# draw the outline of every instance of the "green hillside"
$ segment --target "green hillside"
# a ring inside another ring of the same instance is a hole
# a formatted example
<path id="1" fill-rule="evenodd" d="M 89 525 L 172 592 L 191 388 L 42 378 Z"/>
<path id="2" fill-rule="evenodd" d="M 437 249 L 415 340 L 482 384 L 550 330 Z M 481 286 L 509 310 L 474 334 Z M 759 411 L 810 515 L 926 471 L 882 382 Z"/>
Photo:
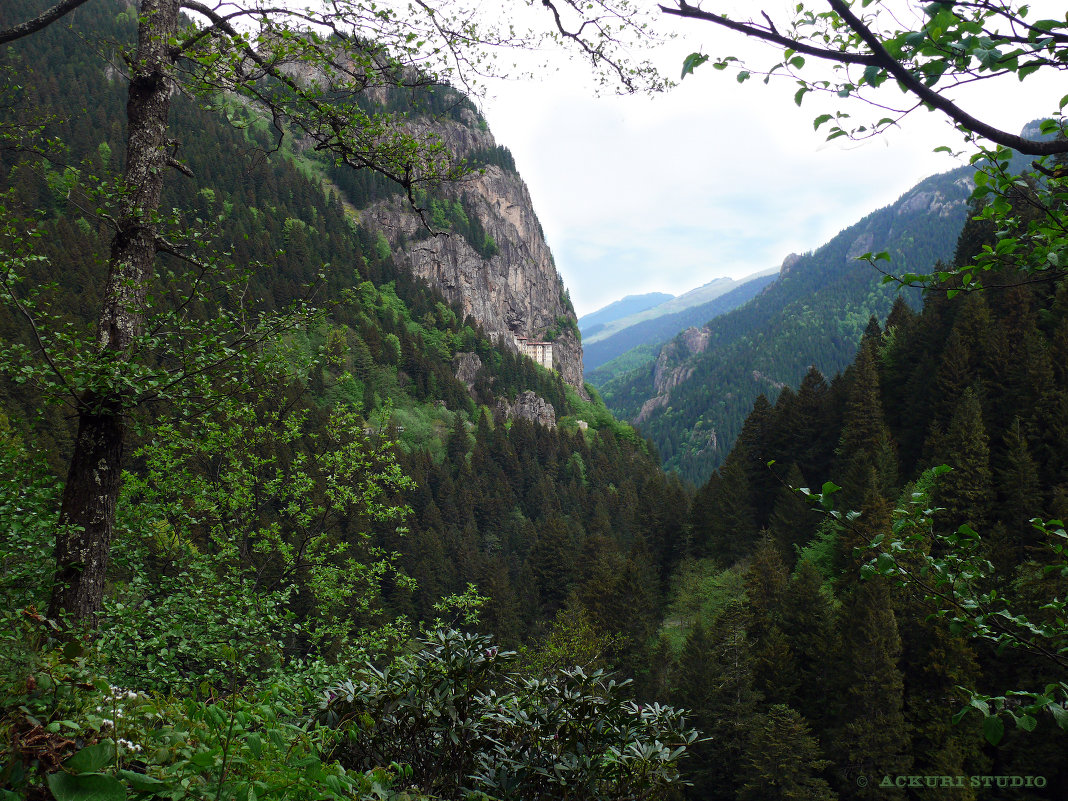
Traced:
<path id="1" fill-rule="evenodd" d="M 660 394 L 654 384 L 653 362 L 599 386 L 606 403 L 619 417 L 635 421 L 645 404 L 660 395 L 659 403 L 641 419 L 640 428 L 659 450 L 665 466 L 692 481 L 702 481 L 724 460 L 757 396 L 763 394 L 774 400 L 782 386 L 796 386 L 812 365 L 830 376 L 847 366 L 871 315 L 884 319 L 898 293 L 894 287 L 881 285 L 879 273 L 854 258 L 866 252 L 889 251 L 894 271 L 922 271 L 951 256 L 955 240 L 965 220 L 969 169 L 963 168 L 925 180 L 895 203 L 852 225 L 815 252 L 803 255 L 781 278 L 747 304 L 709 322 L 710 339 L 703 353 L 663 366 L 690 373 L 669 392 Z M 910 293 L 911 304 L 919 298 Z"/>
<path id="2" fill-rule="evenodd" d="M 67 798 L 67 786 L 93 785 L 104 796 L 211 787 L 229 796 L 295 791 L 323 798 L 423 789 L 427 796 L 471 783 L 475 753 L 494 754 L 503 739 L 536 729 L 521 711 L 486 728 L 486 737 L 444 775 L 436 760 L 419 769 L 403 735 L 369 734 L 373 757 L 334 751 L 346 728 L 320 728 L 319 691 L 353 679 L 375 681 L 373 667 L 391 659 L 472 660 L 519 704 L 537 704 L 557 690 L 596 702 L 598 716 L 569 717 L 599 739 L 689 736 L 673 711 L 633 728 L 620 686 L 598 676 L 562 672 L 583 648 L 593 649 L 582 664 L 640 674 L 661 601 L 663 579 L 675 564 L 688 497 L 678 480 L 666 477 L 635 431 L 534 363 L 498 346 L 431 288 L 396 268 L 388 242 L 361 226 L 357 209 L 392 189 L 378 178 L 350 180 L 331 159 L 274 130 L 254 104 L 173 96 L 169 130 L 177 163 L 164 182 L 159 229 L 168 231 L 149 284 L 145 329 L 120 361 L 101 353 L 94 338 L 123 193 L 113 188 L 125 164 L 126 83 L 108 60 L 132 40 L 137 20 L 121 3 L 93 2 L 69 19 L 0 52 L 6 93 L 0 132 L 33 135 L 40 148 L 0 148 L 0 246 L 7 264 L 0 327 L 5 377 L 0 387 L 0 511 L 4 648 L 0 663 L 0 792 Z M 117 385 L 125 402 L 122 480 L 101 603 L 75 652 L 43 622 L 57 578 L 53 556 L 78 415 L 87 398 Z M 396 89 L 385 113 L 432 120 L 471 105 L 454 91 L 434 86 Z M 18 733 L 59 720 L 76 741 L 55 739 L 55 762 L 23 748 Z M 530 392 L 548 402 L 555 426 L 502 416 L 496 409 Z M 138 723 L 116 740 L 97 711 L 102 704 L 121 705 Z M 0 30 L 40 9 L 41 3 L 19 0 L 0 7 Z M 231 743 L 229 732 L 241 731 L 240 767 L 214 758 Z M 599 771 L 578 766 L 566 781 L 609 786 Z M 243 722 L 212 728 L 222 696 Z M 466 385 L 455 376 L 460 355 L 481 365 Z M 154 743 L 150 767 L 121 749 Z M 19 113 L 43 118 L 42 132 L 18 129 Z M 473 160 L 510 166 L 504 148 Z M 56 769 L 76 749 L 86 768 Z M 474 237 L 475 219 L 455 234 Z M 424 196 L 433 215 L 434 188 Z"/>

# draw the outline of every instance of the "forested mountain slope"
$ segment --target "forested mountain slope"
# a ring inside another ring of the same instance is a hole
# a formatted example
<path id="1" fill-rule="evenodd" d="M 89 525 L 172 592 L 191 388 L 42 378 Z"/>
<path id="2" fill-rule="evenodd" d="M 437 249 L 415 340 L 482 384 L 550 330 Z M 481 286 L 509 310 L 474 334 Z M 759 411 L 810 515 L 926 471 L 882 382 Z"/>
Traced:
<path id="1" fill-rule="evenodd" d="M 785 260 L 779 279 L 745 306 L 715 319 L 699 331 L 685 333 L 661 350 L 655 362 L 608 381 L 600 389 L 607 405 L 620 417 L 635 421 L 657 447 L 666 466 L 692 481 L 704 480 L 729 451 L 755 398 L 763 392 L 773 398 L 782 386 L 795 385 L 812 365 L 830 375 L 844 368 L 855 353 L 856 344 L 872 313 L 881 318 L 888 313 L 898 289 L 880 284 L 881 275 L 855 258 L 867 252 L 888 251 L 894 271 L 924 270 L 949 257 L 967 214 L 966 200 L 971 190 L 970 168 L 962 168 L 924 180 L 895 203 L 867 216 L 814 252 Z"/>
<path id="2" fill-rule="evenodd" d="M 946 288 L 930 293 L 920 314 L 898 299 L 884 328 L 871 322 L 855 360 L 829 384 L 816 369 L 780 393 L 774 406 L 760 394 L 724 463 L 698 491 L 689 517 L 693 557 L 673 578 L 675 591 L 662 631 L 668 662 L 662 680 L 671 698 L 691 704 L 701 727 L 713 726 L 718 735 L 702 745 L 691 798 L 755 798 L 752 787 L 774 788 L 788 769 L 791 783 L 808 787 L 819 798 L 862 799 L 885 775 L 1038 776 L 1013 788 L 1005 778 L 997 797 L 1054 800 L 1068 793 L 1068 723 L 1061 709 L 1026 706 L 1035 694 L 1063 699 L 1063 661 L 1064 621 L 1058 610 L 1067 590 L 1060 523 L 1068 512 L 1068 286 L 1062 276 L 1020 283 L 1016 272 L 985 276 L 990 288 L 947 299 Z M 983 245 L 995 242 L 989 228 L 976 222 L 964 230 L 956 263 L 966 264 Z M 812 504 L 796 488 L 824 486 L 825 504 Z M 982 798 L 987 791 L 966 777 L 960 797 Z M 890 782 L 878 790 L 890 797 L 908 797 Z M 1003 721 L 986 717 L 1003 704 Z M 1047 529 L 1030 519 L 1057 520 Z M 945 569 L 946 583 L 929 578 Z"/>
<path id="3" fill-rule="evenodd" d="M 298 364 L 293 385 L 270 390 L 288 397 L 292 413 L 304 416 L 309 438 L 337 410 L 352 410 L 373 432 L 391 433 L 400 440 L 396 458 L 415 481 L 411 534 L 389 542 L 409 574 L 419 579 L 413 590 L 387 592 L 387 607 L 428 619 L 438 598 L 477 583 L 489 599 L 494 631 L 511 643 L 545 628 L 570 592 L 619 574 L 607 565 L 636 560 L 637 570 L 661 573 L 676 533 L 662 526 L 660 507 L 681 510 L 681 487 L 665 479 L 633 431 L 549 372 L 503 346 L 462 307 L 471 301 L 463 288 L 451 301 L 408 271 L 412 256 L 394 253 L 386 239 L 345 208 L 364 208 L 392 191 L 376 179 L 360 184 L 286 140 L 278 151 L 255 109 L 228 108 L 233 127 L 214 111 L 180 99 L 173 114 L 181 154 L 196 180 L 175 174 L 164 201 L 187 217 L 214 221 L 213 238 L 252 270 L 244 295 L 265 308 L 283 308 L 310 293 L 326 310 L 309 328 L 286 335 Z M 64 137 L 64 163 L 107 170 L 120 165 L 123 96 L 109 64 L 88 50 L 82 63 L 59 58 L 87 35 L 104 45 L 128 35 L 131 19 L 121 5 L 95 4 L 79 11 L 76 31 L 58 28 L 10 49 L 7 62 L 22 71 L 25 96 L 70 122 L 54 129 Z M 107 241 L 107 225 L 83 204 L 74 169 L 8 152 L 0 154 L 6 188 L 15 208 L 44 211 L 36 220 L 48 258 L 26 276 L 27 283 L 55 282 L 48 302 L 78 320 L 91 319 L 101 281 L 99 253 Z M 521 276 L 524 257 L 504 258 L 522 248 L 547 251 L 538 231 L 522 230 L 533 239 L 500 237 L 497 218 L 480 215 L 489 201 L 463 193 L 447 207 L 448 193 L 427 199 L 432 215 L 443 215 L 454 236 L 438 237 L 467 264 L 478 258 L 486 271 L 502 268 L 533 292 L 541 279 Z M 52 464 L 61 464 L 69 446 L 69 423 L 58 406 L 44 406 L 45 419 L 35 421 L 40 396 L 10 381 L 2 389 L 6 413 Z M 441 114 L 443 128 L 475 113 L 459 95 L 432 88 L 407 100 L 419 114 Z M 495 146 L 484 151 L 469 148 L 464 155 L 489 165 L 480 180 L 522 187 L 505 149 Z M 14 308 L 0 318 L 3 337 L 10 342 L 30 335 Z M 506 300 L 493 314 L 518 326 L 535 325 L 542 311 L 525 318 Z M 470 241 L 476 228 L 497 233 L 496 251 L 478 255 Z M 558 303 L 561 290 L 554 270 L 545 291 Z M 468 209 L 465 228 L 448 216 L 452 207 Z M 408 237 L 410 250 L 425 249 L 431 240 Z M 647 626 L 656 603 L 630 623 Z M 4 5 L 13 18 L 27 3 Z M 574 325 L 564 313 L 561 336 Z M 597 609 L 614 609 L 599 599 Z M 485 132 L 476 141 L 493 142 Z"/>
<path id="4" fill-rule="evenodd" d="M 170 119 L 176 168 L 164 184 L 162 226 L 171 237 L 150 292 L 149 333 L 130 385 L 209 350 L 218 355 L 174 386 L 162 377 L 129 409 L 125 469 L 102 605 L 77 649 L 54 636 L 41 611 L 49 608 L 63 471 L 72 450 L 73 420 L 38 379 L 49 374 L 42 347 L 67 380 L 113 382 L 115 365 L 96 363 L 90 339 L 106 279 L 116 188 L 125 158 L 126 81 L 113 63 L 134 36 L 136 19 L 126 3 L 92 2 L 64 21 L 2 50 L 4 97 L 0 133 L 29 112 L 45 117 L 48 152 L 0 148 L 0 249 L 9 254 L 0 327 L 5 377 L 0 386 L 0 617 L 0 785 L 44 798 L 52 787 L 86 782 L 106 789 L 208 787 L 234 794 L 299 786 L 316 796 L 458 797 L 467 792 L 444 784 L 442 765 L 379 718 L 361 753 L 336 751 L 319 690 L 352 681 L 383 682 L 366 660 L 422 659 L 463 672 L 472 666 L 523 705 L 558 689 L 595 700 L 597 715 L 582 713 L 591 732 L 645 732 L 653 718 L 632 721 L 618 684 L 562 669 L 612 667 L 641 676 L 667 576 L 678 558 L 689 495 L 677 479 L 663 475 L 643 439 L 563 378 L 582 374 L 573 317 L 532 212 L 513 208 L 525 191 L 503 147 L 464 154 L 487 169 L 469 185 L 426 192 L 427 215 L 453 236 L 428 238 L 380 227 L 394 189 L 365 173 L 350 174 L 274 130 L 253 104 L 174 95 Z M 444 276 L 457 265 L 510 280 L 516 293 L 503 301 L 415 276 L 412 252 L 433 247 Z M 403 90 L 387 103 L 448 128 L 457 113 L 480 128 L 471 106 L 453 91 L 433 86 Z M 447 780 L 470 786 L 477 754 L 491 752 L 516 732 L 537 730 L 519 707 L 514 724 L 499 717 L 492 738 L 463 752 Z M 494 318 L 515 332 L 561 341 L 560 371 L 543 370 L 501 339 Z M 124 731 L 119 751 L 97 708 L 106 704 L 141 722 Z M 0 5 L 0 29 L 43 8 L 35 0 Z M 66 727 L 39 751 L 23 736 L 61 719 Z M 252 330 L 261 318 L 281 321 L 262 338 L 233 340 L 216 332 Z M 214 759 L 241 725 L 241 757 L 228 765 Z M 110 772 L 59 767 L 77 749 Z M 212 728 L 222 697 L 244 723 Z M 580 765 L 566 782 L 603 781 Z M 484 686 L 456 683 L 457 705 Z M 531 253 L 539 259 L 536 279 L 521 270 Z M 562 752 L 539 733 L 550 763 Z M 497 316 L 481 326 L 472 303 Z M 683 731 L 670 710 L 656 719 Z M 522 664 L 505 649 L 525 646 Z M 486 774 L 501 780 L 496 757 Z M 354 750 L 360 739 L 337 733 Z"/>

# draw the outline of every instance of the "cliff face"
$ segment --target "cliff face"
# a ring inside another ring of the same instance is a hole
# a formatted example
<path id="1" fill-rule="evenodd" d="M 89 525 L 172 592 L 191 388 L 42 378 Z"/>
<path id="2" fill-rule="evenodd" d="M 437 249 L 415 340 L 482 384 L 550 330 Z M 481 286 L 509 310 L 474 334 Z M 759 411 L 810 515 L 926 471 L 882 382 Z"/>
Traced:
<path id="1" fill-rule="evenodd" d="M 584 395 L 581 345 L 575 333 L 577 322 L 532 205 L 527 187 L 518 174 L 492 164 L 462 183 L 441 188 L 437 196 L 443 201 L 462 204 L 468 217 L 474 215 L 487 236 L 492 238 L 497 252 L 486 258 L 463 236 L 456 233 L 429 235 L 422 221 L 400 197 L 375 204 L 361 214 L 362 220 L 383 232 L 399 260 L 415 274 L 426 279 L 481 324 L 487 333 L 513 348 L 513 336 L 553 341 L 553 363 L 564 381 Z M 435 130 L 453 154 L 461 157 L 495 148 L 495 141 L 471 113 L 469 121 L 441 123 Z"/>

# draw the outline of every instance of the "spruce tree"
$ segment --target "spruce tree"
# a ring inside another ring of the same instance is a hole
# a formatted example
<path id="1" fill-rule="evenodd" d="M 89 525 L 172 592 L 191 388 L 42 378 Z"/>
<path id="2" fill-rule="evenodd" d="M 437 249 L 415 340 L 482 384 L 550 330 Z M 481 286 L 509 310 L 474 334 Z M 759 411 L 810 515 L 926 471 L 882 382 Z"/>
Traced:
<path id="1" fill-rule="evenodd" d="M 754 545 L 758 531 L 754 520 L 755 514 L 750 497 L 749 481 L 745 463 L 747 457 L 743 449 L 736 447 L 727 458 L 724 464 L 709 480 L 699 492 L 691 513 L 691 528 L 697 553 L 716 559 L 722 566 L 728 566 L 749 553 Z"/>
<path id="2" fill-rule="evenodd" d="M 741 777 L 742 760 L 747 750 L 750 733 L 760 699 L 752 685 L 752 660 L 746 630 L 746 615 L 740 605 L 730 605 L 717 617 L 710 632 L 698 623 L 690 633 L 679 660 L 673 703 L 691 709 L 694 727 L 709 734 L 708 740 L 694 745 L 692 766 L 689 777 L 693 784 L 687 791 L 688 798 L 734 801 Z"/>
<path id="3" fill-rule="evenodd" d="M 776 493 L 768 525 L 769 532 L 777 544 L 780 552 L 789 565 L 795 560 L 795 548 L 806 544 L 814 535 L 819 519 L 809 503 L 797 489 L 807 486 L 804 477 L 796 463 L 791 463 L 785 475 L 784 486 L 780 486 Z"/>
<path id="4" fill-rule="evenodd" d="M 890 532 L 889 506 L 875 486 L 875 471 L 871 468 L 869 484 L 860 516 L 851 523 L 849 536 L 843 537 L 841 590 L 842 603 L 837 622 L 837 636 L 840 643 L 839 658 L 833 668 L 839 706 L 833 732 L 833 751 L 837 756 L 837 788 L 842 798 L 862 797 L 856 782 L 858 776 L 882 776 L 908 773 L 912 763 L 911 743 L 903 708 L 903 678 L 899 668 L 902 646 L 888 581 L 880 577 L 860 580 L 858 566 L 863 558 L 853 554 L 853 547 L 862 547 L 876 536 Z M 905 798 L 904 791 L 886 790 L 887 798 Z"/>
<path id="5" fill-rule="evenodd" d="M 799 563 L 786 588 L 783 598 L 780 624 L 796 666 L 797 692 L 790 705 L 796 709 L 822 733 L 829 728 L 830 718 L 836 706 L 834 701 L 836 690 L 829 681 L 831 660 L 840 652 L 835 627 L 835 616 L 830 595 L 823 589 L 824 577 L 810 561 L 804 560 Z"/>
<path id="6" fill-rule="evenodd" d="M 823 758 L 818 741 L 805 720 L 797 711 L 784 704 L 776 704 L 754 721 L 753 731 L 741 764 L 744 781 L 737 794 L 738 801 L 835 801 L 838 797 L 821 775 L 832 762 Z"/>
<path id="7" fill-rule="evenodd" d="M 897 480 L 896 456 L 889 432 L 884 421 L 880 393 L 875 344 L 873 338 L 865 338 L 851 371 L 851 384 L 845 409 L 842 430 L 836 454 L 835 480 L 841 485 L 840 502 L 844 508 L 854 509 L 863 501 L 870 475 L 874 474 L 878 491 L 889 495 Z"/>
<path id="8" fill-rule="evenodd" d="M 967 523 L 980 532 L 988 520 L 992 504 L 992 482 L 989 445 L 978 395 L 972 386 L 962 393 L 943 441 L 944 461 L 954 469 L 942 477 L 936 492 L 937 506 L 944 508 L 935 519 L 944 531 L 955 531 L 960 525 Z"/>

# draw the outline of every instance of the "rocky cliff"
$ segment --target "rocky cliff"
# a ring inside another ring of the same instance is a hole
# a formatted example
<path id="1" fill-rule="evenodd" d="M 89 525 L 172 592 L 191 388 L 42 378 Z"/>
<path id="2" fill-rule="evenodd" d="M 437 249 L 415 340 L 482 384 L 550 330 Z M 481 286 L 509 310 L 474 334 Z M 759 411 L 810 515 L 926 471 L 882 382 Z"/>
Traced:
<path id="1" fill-rule="evenodd" d="M 582 350 L 577 333 L 577 321 L 535 213 L 527 187 L 516 172 L 491 164 L 461 183 L 440 188 L 435 194 L 435 202 L 462 208 L 466 216 L 474 216 L 493 247 L 476 250 L 468 238 L 437 224 L 441 232 L 431 234 L 422 220 L 401 197 L 374 204 L 360 215 L 362 220 L 383 232 L 401 263 L 431 283 L 482 325 L 486 332 L 511 348 L 514 336 L 553 342 L 553 365 L 564 381 L 584 395 Z M 466 112 L 463 122 L 445 121 L 436 126 L 437 133 L 454 155 L 464 158 L 496 148 L 494 138 L 473 112 Z"/>

